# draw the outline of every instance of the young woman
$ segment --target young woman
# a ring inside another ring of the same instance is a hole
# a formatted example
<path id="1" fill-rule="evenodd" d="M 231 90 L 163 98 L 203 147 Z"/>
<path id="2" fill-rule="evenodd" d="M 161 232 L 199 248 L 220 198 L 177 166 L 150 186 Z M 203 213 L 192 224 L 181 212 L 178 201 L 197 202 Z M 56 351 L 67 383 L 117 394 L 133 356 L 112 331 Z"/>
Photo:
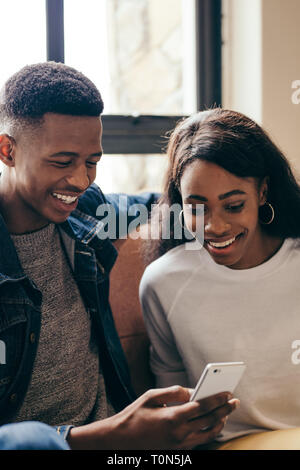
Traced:
<path id="1" fill-rule="evenodd" d="M 166 208 L 180 203 L 182 211 L 179 215 L 180 222 L 197 240 L 174 239 L 177 221 L 173 219 L 170 239 L 151 240 L 146 250 L 147 258 L 152 262 L 147 268 L 141 281 L 140 295 L 146 325 L 151 341 L 151 365 L 159 386 L 177 384 L 195 386 L 206 364 L 212 362 L 245 361 L 247 369 L 235 393 L 242 405 L 229 419 L 223 431 L 223 440 L 255 432 L 293 428 L 300 425 L 300 189 L 286 159 L 262 129 L 250 119 L 240 113 L 219 109 L 213 109 L 195 115 L 178 124 L 170 138 L 168 149 L 169 165 L 164 191 L 156 215 L 161 227 L 166 223 Z M 204 226 L 204 243 L 199 245 L 199 217 Z M 199 204 L 203 204 L 203 213 L 199 215 Z"/>

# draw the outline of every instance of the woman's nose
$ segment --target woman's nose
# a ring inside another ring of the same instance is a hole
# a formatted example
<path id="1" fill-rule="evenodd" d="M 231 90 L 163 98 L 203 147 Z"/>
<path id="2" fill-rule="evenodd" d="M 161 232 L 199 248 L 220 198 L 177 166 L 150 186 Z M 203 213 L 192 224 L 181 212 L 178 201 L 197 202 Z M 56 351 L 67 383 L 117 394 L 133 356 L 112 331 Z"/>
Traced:
<path id="1" fill-rule="evenodd" d="M 210 216 L 205 218 L 206 219 L 204 223 L 204 230 L 206 234 L 210 234 L 210 236 L 214 235 L 217 236 L 221 236 L 229 232 L 231 228 L 231 224 L 222 217 L 215 214 L 211 214 Z"/>

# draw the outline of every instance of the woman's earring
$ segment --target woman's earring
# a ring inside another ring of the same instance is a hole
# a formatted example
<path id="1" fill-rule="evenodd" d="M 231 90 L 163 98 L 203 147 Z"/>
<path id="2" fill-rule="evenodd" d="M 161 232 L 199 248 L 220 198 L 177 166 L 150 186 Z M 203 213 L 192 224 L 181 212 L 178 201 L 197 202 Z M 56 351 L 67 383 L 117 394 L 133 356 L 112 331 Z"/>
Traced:
<path id="1" fill-rule="evenodd" d="M 203 247 L 204 241 L 204 232 L 200 229 L 199 232 L 192 232 L 185 226 L 184 219 L 183 208 L 179 213 L 178 217 L 180 226 L 181 226 L 184 231 L 184 236 L 187 241 L 195 241 L 196 243 L 187 244 L 187 248 L 185 249 L 197 250 L 195 249 L 200 249 Z"/>
<path id="2" fill-rule="evenodd" d="M 179 222 L 182 228 L 185 229 L 183 218 L 183 208 L 180 212 L 178 218 L 179 216 Z"/>
<path id="3" fill-rule="evenodd" d="M 268 225 L 272 223 L 274 219 L 275 215 L 275 212 L 273 206 L 268 202 L 267 202 L 262 206 L 260 208 L 260 217 L 259 219 L 262 225 Z M 269 221 L 267 218 L 269 215 Z M 265 220 L 266 218 L 267 220 L 267 221 Z"/>
<path id="4" fill-rule="evenodd" d="M 179 217 L 178 215 L 180 225 L 184 231 L 185 237 L 188 239 L 192 240 L 196 239 L 196 237 L 194 233 L 192 232 L 185 226 L 184 221 L 183 213 L 183 209 L 182 209 L 179 214 Z"/>

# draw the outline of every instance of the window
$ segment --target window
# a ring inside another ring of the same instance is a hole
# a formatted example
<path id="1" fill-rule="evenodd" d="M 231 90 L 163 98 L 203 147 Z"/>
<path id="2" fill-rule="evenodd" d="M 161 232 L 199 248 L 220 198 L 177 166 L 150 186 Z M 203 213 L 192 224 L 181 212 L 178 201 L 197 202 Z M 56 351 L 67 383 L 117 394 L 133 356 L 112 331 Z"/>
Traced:
<path id="1" fill-rule="evenodd" d="M 0 88 L 4 84 L 7 79 L 25 65 L 29 63 L 35 63 L 45 61 L 47 57 L 46 50 L 46 12 L 44 2 L 39 0 L 0 0 L 1 22 L 1 56 L 0 79 Z"/>
<path id="2" fill-rule="evenodd" d="M 80 70 L 94 82 L 101 92 L 105 106 L 103 118 L 104 129 L 103 138 L 104 155 L 98 170 L 97 181 L 105 191 L 123 191 L 132 192 L 144 189 L 160 190 L 166 163 L 165 149 L 166 143 L 165 136 L 183 116 L 212 104 L 221 104 L 221 0 L 84 0 L 28 0 L 5 0 L 5 11 L 14 7 L 14 14 L 10 17 L 20 18 L 20 40 L 9 50 L 14 59 L 5 79 L 24 64 L 46 60 L 45 53 L 47 49 L 47 59 L 63 62 Z M 18 42 L 25 51 L 21 56 Z"/>
<path id="3" fill-rule="evenodd" d="M 163 136 L 174 127 L 181 116 L 194 112 L 202 106 L 221 103 L 221 59 L 221 0 L 101 0 L 86 0 L 83 9 L 81 0 L 64 0 L 65 46 L 65 62 L 81 70 L 92 79 L 101 91 L 105 105 L 103 120 L 104 124 L 103 146 L 104 155 L 98 170 L 98 181 L 104 191 L 127 191 L 149 189 L 160 190 L 166 165 L 164 150 L 166 142 Z"/>
<path id="4" fill-rule="evenodd" d="M 129 191 L 149 188 L 160 190 L 166 163 L 165 155 L 159 155 L 166 142 L 163 136 L 165 132 L 173 128 L 178 117 L 196 111 L 195 48 L 194 32 L 192 27 L 195 14 L 193 1 L 173 0 L 104 0 L 86 0 L 83 9 L 81 0 L 64 0 L 64 19 L 65 63 L 81 70 L 95 82 L 101 92 L 104 102 L 104 132 L 103 141 L 104 155 L 99 166 L 97 180 L 105 192 L 110 190 Z M 124 152 L 126 156 L 119 155 Z"/>

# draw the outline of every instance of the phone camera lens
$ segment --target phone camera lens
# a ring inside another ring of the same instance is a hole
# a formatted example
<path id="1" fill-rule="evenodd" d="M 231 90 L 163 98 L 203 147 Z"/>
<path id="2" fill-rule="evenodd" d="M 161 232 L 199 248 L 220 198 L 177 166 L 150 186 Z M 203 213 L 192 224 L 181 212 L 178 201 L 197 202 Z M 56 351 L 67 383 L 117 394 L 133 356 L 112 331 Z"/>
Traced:
<path id="1" fill-rule="evenodd" d="M 214 369 L 214 371 L 212 372 L 217 373 L 221 371 L 218 369 Z"/>

